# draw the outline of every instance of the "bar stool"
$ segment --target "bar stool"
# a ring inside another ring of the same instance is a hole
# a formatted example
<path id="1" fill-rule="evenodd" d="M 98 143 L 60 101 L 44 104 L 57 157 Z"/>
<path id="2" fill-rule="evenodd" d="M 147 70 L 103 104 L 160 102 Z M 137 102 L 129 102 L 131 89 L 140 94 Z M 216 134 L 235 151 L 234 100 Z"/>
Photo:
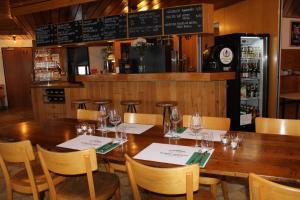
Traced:
<path id="1" fill-rule="evenodd" d="M 177 105 L 177 102 L 175 101 L 160 101 L 162 102 L 157 102 L 156 105 L 158 107 L 163 107 L 163 124 L 164 124 L 166 116 L 170 116 L 171 112 L 171 107 L 173 107 Z"/>
<path id="2" fill-rule="evenodd" d="M 78 109 L 86 109 L 86 104 L 91 102 L 91 100 L 87 99 L 78 99 L 80 100 L 75 100 L 71 102 L 74 104 L 78 104 Z"/>
<path id="3" fill-rule="evenodd" d="M 105 107 L 111 103 L 113 101 L 110 99 L 97 99 L 99 100 L 94 100 L 93 103 L 97 105 L 98 105 L 98 111 L 100 111 L 101 107 Z"/>
<path id="4" fill-rule="evenodd" d="M 139 100 L 123 100 L 122 102 L 121 100 L 121 105 L 123 105 L 127 106 L 127 112 L 136 113 L 136 107 L 134 106 L 141 104 L 141 101 Z"/>

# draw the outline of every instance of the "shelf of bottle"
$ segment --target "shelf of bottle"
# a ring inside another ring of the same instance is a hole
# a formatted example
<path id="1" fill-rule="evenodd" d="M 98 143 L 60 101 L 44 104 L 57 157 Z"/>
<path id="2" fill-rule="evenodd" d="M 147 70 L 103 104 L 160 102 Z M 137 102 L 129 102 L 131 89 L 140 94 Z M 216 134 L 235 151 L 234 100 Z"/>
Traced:
<path id="1" fill-rule="evenodd" d="M 249 81 L 258 80 L 261 78 L 257 77 L 240 77 L 242 81 Z"/>
<path id="2" fill-rule="evenodd" d="M 241 101 L 246 101 L 255 100 L 259 100 L 259 97 L 248 97 L 244 98 L 246 97 L 241 97 Z"/>
<path id="3" fill-rule="evenodd" d="M 241 60 L 259 60 L 262 58 L 260 57 L 241 57 Z"/>

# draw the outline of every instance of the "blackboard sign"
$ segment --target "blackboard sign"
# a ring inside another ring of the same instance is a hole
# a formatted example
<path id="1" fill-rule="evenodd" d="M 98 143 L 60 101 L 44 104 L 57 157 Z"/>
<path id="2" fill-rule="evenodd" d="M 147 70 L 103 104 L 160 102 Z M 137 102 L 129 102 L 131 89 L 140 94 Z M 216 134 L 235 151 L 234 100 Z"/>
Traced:
<path id="1" fill-rule="evenodd" d="M 57 29 L 56 25 L 51 24 L 49 25 L 42 26 L 36 29 L 36 42 L 37 46 L 42 46 L 53 45 L 57 44 Z"/>
<path id="2" fill-rule="evenodd" d="M 103 39 L 102 32 L 102 20 L 98 18 L 98 19 L 83 20 L 82 23 L 82 40 L 85 41 L 94 41 L 101 40 Z"/>
<path id="3" fill-rule="evenodd" d="M 76 43 L 82 41 L 82 21 L 74 21 L 72 22 L 65 23 L 59 24 L 57 26 L 57 30 L 58 44 Z"/>
<path id="4" fill-rule="evenodd" d="M 139 12 L 133 13 L 129 13 L 128 16 L 128 25 L 129 37 L 149 36 L 162 35 L 162 10 L 153 10 L 149 11 Z"/>
<path id="5" fill-rule="evenodd" d="M 116 15 L 103 17 L 102 20 L 102 24 L 103 24 L 102 28 L 102 32 L 103 40 L 119 39 L 123 38 L 127 38 L 126 14 L 122 14 L 120 15 Z"/>
<path id="6" fill-rule="evenodd" d="M 193 33 L 202 32 L 203 30 L 202 15 L 202 5 L 194 5 L 192 6 L 186 6 L 182 7 L 168 8 L 164 9 L 164 33 L 165 35 L 172 34 Z"/>

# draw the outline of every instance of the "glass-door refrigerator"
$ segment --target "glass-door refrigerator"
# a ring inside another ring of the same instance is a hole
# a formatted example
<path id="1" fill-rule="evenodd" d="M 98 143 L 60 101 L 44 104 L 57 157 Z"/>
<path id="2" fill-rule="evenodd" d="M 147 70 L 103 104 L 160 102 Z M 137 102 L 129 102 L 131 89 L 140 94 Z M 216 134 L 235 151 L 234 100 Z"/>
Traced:
<path id="1" fill-rule="evenodd" d="M 227 117 L 231 117 L 231 129 L 234 130 L 255 131 L 255 118 L 259 116 L 263 117 L 267 117 L 267 90 L 268 54 L 269 34 L 260 34 L 256 35 L 252 34 L 231 34 L 229 35 L 217 36 L 215 39 L 215 45 L 219 45 L 228 46 L 233 52 L 233 65 L 232 70 L 236 72 L 236 80 L 229 81 L 227 91 Z"/>

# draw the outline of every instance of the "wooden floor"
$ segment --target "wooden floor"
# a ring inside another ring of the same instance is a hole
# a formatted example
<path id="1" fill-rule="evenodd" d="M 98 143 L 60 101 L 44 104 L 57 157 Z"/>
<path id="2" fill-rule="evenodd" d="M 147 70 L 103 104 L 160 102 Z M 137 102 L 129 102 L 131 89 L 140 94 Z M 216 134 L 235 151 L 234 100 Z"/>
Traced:
<path id="1" fill-rule="evenodd" d="M 29 108 L 19 108 L 21 109 L 4 110 L 0 110 L 0 127 L 19 122 L 32 120 L 33 118 L 32 110 Z M 229 196 L 231 200 L 244 200 L 249 199 L 247 193 L 247 183 L 245 180 L 235 179 L 228 180 L 229 184 Z M 123 173 L 118 173 L 121 181 L 121 194 L 122 200 L 132 200 L 132 195 L 131 190 L 127 175 Z M 0 171 L 0 199 L 5 199 L 5 187 L 3 177 Z M 14 193 L 14 200 L 28 200 L 32 199 L 32 196 Z M 20 166 L 13 165 L 8 168 L 12 174 L 19 170 Z M 220 187 L 218 187 L 218 191 L 217 200 L 222 200 L 223 196 Z"/>

